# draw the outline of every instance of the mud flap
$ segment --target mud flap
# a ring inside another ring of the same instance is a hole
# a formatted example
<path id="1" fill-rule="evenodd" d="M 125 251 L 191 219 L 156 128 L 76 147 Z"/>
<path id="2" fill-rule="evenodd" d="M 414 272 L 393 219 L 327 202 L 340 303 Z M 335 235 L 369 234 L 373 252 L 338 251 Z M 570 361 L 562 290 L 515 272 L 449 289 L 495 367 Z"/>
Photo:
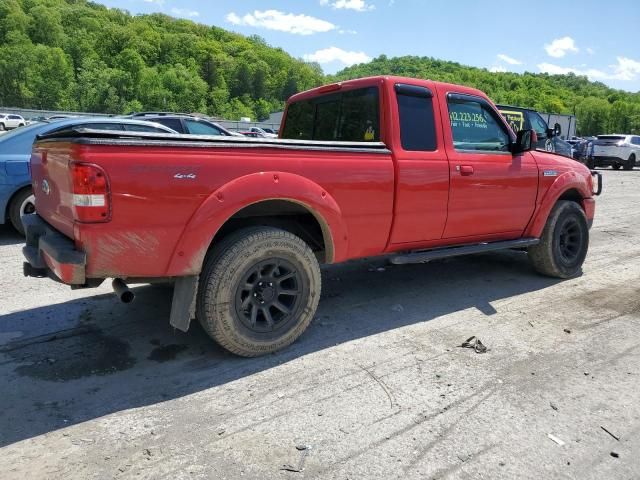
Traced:
<path id="1" fill-rule="evenodd" d="M 170 317 L 170 325 L 184 332 L 188 330 L 191 319 L 195 317 L 196 296 L 198 280 L 199 276 L 187 276 L 183 277 L 178 277 L 175 282 Z"/>

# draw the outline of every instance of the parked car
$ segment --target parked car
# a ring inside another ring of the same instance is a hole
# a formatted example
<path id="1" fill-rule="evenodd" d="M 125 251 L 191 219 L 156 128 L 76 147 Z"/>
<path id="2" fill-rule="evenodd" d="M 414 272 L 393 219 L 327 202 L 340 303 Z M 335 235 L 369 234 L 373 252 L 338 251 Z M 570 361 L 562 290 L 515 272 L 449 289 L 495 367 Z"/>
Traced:
<path id="1" fill-rule="evenodd" d="M 560 139 L 561 131 L 561 127 L 557 122 L 552 130 L 547 123 L 538 112 L 532 109 L 506 105 L 496 105 L 500 112 L 505 118 L 511 127 L 515 132 L 525 129 L 531 129 L 536 131 L 538 141 L 535 148 L 551 152 L 554 152 L 571 157 L 571 149 L 568 144 Z"/>
<path id="2" fill-rule="evenodd" d="M 277 136 L 273 131 L 273 130 L 268 129 L 264 129 L 260 127 L 251 127 L 248 131 L 252 133 L 256 135 L 255 136 L 267 138 L 276 138 Z M 266 130 L 271 130 L 269 131 Z"/>
<path id="3" fill-rule="evenodd" d="M 162 124 L 182 134 L 201 135 L 228 136 L 242 136 L 241 134 L 228 130 L 219 124 L 195 115 L 183 114 L 178 114 L 166 112 L 143 112 L 130 115 L 128 118 L 134 118 L 147 120 Z"/>
<path id="4" fill-rule="evenodd" d="M 422 263 L 439 258 L 510 248 L 526 249 L 536 271 L 559 279 L 578 276 L 587 252 L 596 196 L 601 189 L 600 176 L 572 159 L 533 149 L 533 131 L 524 129 L 515 134 L 484 92 L 467 87 L 410 78 L 379 76 L 327 85 L 289 98 L 280 138 L 235 139 L 216 137 L 161 136 L 139 133 L 135 139 L 95 131 L 71 131 L 39 137 L 31 159 L 37 214 L 23 217 L 27 232 L 25 275 L 37 277 L 51 276 L 75 288 L 94 288 L 107 278 L 114 278 L 113 288 L 123 301 L 131 301 L 135 294 L 125 284 L 170 280 L 174 285 L 170 324 L 186 332 L 194 315 L 213 339 L 232 353 L 253 357 L 282 349 L 297 339 L 311 323 L 321 295 L 320 265 L 385 254 L 393 264 Z M 145 171 L 143 181 L 131 171 Z"/>
<path id="5" fill-rule="evenodd" d="M 8 130 L 24 126 L 26 125 L 26 121 L 22 116 L 14 114 L 6 114 L 0 113 L 0 131 Z"/>
<path id="6" fill-rule="evenodd" d="M 18 232 L 24 233 L 21 217 L 34 212 L 34 202 L 29 171 L 29 160 L 31 155 L 32 145 L 37 135 L 42 134 L 49 134 L 72 127 L 77 128 L 87 128 L 103 130 L 116 130 L 162 133 L 177 133 L 162 125 L 144 121 L 94 117 L 85 117 L 51 121 L 42 121 L 10 132 L 0 137 L 0 225 L 9 221 Z"/>
<path id="7" fill-rule="evenodd" d="M 614 134 L 612 135 L 598 135 L 596 140 L 593 143 L 593 157 L 589 159 L 588 167 L 593 168 L 600 166 L 610 166 L 614 169 L 624 168 L 624 170 L 632 170 L 640 157 L 640 136 L 636 135 Z"/>

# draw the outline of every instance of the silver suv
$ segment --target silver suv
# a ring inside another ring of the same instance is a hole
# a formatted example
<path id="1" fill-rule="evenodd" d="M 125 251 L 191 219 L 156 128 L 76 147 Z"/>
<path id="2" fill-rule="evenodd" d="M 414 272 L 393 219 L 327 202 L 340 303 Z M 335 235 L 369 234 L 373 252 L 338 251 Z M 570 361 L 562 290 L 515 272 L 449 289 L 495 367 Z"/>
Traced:
<path id="1" fill-rule="evenodd" d="M 599 135 L 593 143 L 593 156 L 589 161 L 591 168 L 599 166 L 610 166 L 615 169 L 625 168 L 624 170 L 632 170 L 640 156 L 640 136 L 636 135 L 614 134 L 611 135 Z"/>
<path id="2" fill-rule="evenodd" d="M 0 113 L 0 131 L 16 128 L 23 126 L 27 123 L 22 116 L 13 114 L 6 114 Z"/>

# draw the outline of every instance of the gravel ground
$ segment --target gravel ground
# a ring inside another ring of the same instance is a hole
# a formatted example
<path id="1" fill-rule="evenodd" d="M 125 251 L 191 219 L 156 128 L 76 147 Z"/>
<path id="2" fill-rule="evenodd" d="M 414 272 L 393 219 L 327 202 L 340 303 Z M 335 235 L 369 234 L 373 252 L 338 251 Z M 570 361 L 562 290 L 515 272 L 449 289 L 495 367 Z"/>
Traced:
<path id="1" fill-rule="evenodd" d="M 117 303 L 107 285 L 96 290 L 74 291 L 50 281 L 22 277 L 21 239 L 5 227 L 0 230 L 0 467 L 1 479 L 167 478 L 343 479 L 400 478 L 517 478 L 640 479 L 640 210 L 640 170 L 629 172 L 604 170 L 605 190 L 598 203 L 590 250 L 582 277 L 562 282 L 536 275 L 521 252 L 502 252 L 409 266 L 388 266 L 378 259 L 329 267 L 323 270 L 324 295 L 316 318 L 307 333 L 288 350 L 259 359 L 238 359 L 217 348 L 196 324 L 186 335 L 172 330 L 168 324 L 171 289 L 160 286 L 136 287 L 137 301 L 128 306 Z M 474 334 L 490 349 L 484 355 L 457 346 Z"/>

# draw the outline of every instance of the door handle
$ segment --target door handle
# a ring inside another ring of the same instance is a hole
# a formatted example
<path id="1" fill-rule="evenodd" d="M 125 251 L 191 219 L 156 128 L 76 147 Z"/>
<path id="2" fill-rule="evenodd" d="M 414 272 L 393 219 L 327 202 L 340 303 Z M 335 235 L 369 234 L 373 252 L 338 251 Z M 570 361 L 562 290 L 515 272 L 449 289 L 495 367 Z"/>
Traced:
<path id="1" fill-rule="evenodd" d="M 458 165 L 457 167 L 456 165 L 456 170 L 462 175 L 464 176 L 471 175 L 475 172 L 473 166 L 469 165 Z"/>

